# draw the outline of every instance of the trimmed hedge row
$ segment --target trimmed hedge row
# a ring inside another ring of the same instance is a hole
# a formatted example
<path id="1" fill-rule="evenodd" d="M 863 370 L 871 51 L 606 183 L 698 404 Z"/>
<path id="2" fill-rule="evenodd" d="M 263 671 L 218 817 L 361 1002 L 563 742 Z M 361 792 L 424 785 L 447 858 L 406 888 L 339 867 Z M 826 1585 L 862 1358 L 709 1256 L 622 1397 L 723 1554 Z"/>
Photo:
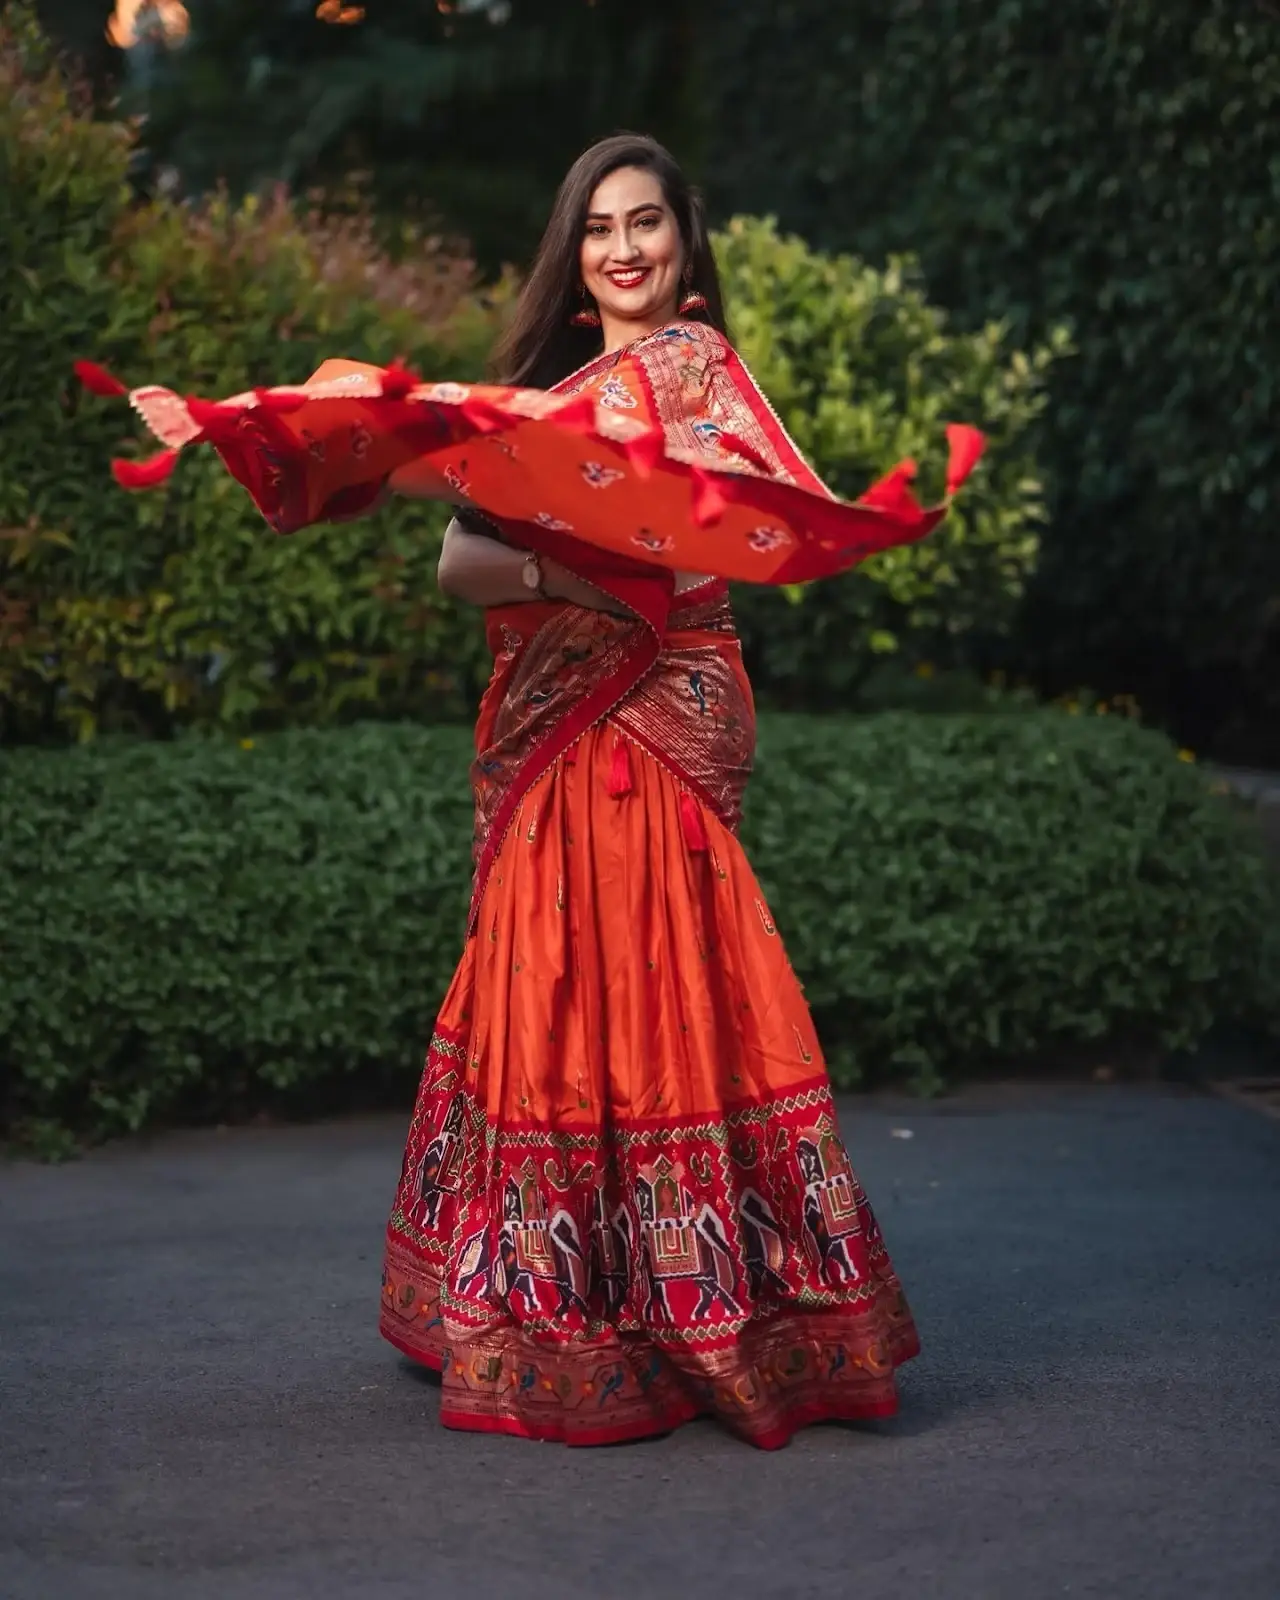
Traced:
<path id="1" fill-rule="evenodd" d="M 410 1096 L 433 1013 L 459 953 L 469 874 L 468 736 L 460 729 L 365 724 L 341 731 L 296 730 L 244 745 L 193 736 L 173 744 L 105 740 L 73 751 L 15 750 L 0 767 L 0 1062 L 4 1067 L 3 1124 L 26 1142 L 106 1134 L 269 1107 L 330 1107 Z M 1215 1019 L 1275 1010 L 1277 899 L 1254 845 L 1237 817 L 1159 737 L 1124 722 L 1030 711 L 978 715 L 766 720 L 744 836 L 813 1004 L 839 1083 L 900 1075 L 925 1088 L 969 1065 L 1022 1058 L 1047 1046 L 1120 1036 L 1191 1044 Z"/>

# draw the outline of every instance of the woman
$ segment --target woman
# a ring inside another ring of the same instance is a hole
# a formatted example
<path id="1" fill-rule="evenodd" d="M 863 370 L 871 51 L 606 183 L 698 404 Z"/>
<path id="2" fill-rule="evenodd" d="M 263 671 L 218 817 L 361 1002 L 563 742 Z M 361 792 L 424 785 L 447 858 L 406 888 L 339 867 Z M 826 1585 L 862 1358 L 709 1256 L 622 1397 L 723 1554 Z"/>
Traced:
<path id="1" fill-rule="evenodd" d="M 759 1447 L 779 1447 L 807 1422 L 890 1415 L 897 1407 L 893 1368 L 918 1352 L 914 1323 L 841 1140 L 819 1044 L 765 900 L 735 837 L 754 741 L 753 706 L 724 584 L 590 559 L 559 563 L 519 547 L 519 525 L 482 530 L 472 518 L 448 528 L 438 574 L 447 594 L 484 607 L 496 667 L 478 719 L 474 770 L 477 869 L 469 938 L 431 1041 L 388 1233 L 381 1330 L 401 1351 L 441 1372 L 444 1424 L 589 1445 L 658 1434 L 709 1411 Z M 622 135 L 590 148 L 568 173 L 501 356 L 503 381 L 575 392 L 662 423 L 669 448 L 747 458 L 780 478 L 820 487 L 726 342 L 718 281 L 700 207 L 670 156 L 652 140 Z"/>

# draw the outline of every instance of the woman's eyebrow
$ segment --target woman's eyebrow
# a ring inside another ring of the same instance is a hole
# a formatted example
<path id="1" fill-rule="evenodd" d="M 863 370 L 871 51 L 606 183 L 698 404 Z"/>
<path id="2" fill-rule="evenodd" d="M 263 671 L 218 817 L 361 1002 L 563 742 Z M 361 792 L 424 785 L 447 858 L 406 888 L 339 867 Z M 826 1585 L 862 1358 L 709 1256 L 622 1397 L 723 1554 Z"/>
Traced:
<path id="1" fill-rule="evenodd" d="M 660 210 L 662 205 L 658 202 L 649 202 L 631 208 L 624 214 L 628 219 L 643 212 Z M 588 212 L 587 221 L 612 221 L 611 214 L 599 212 Z"/>

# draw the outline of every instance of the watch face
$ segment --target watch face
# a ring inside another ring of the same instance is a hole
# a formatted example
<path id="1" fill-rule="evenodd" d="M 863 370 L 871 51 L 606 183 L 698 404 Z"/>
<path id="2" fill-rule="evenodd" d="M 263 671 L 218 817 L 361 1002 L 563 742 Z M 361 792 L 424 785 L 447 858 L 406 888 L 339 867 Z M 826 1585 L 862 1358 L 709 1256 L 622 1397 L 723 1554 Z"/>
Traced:
<path id="1" fill-rule="evenodd" d="M 526 561 L 522 569 L 522 576 L 525 586 L 531 589 L 538 589 L 540 582 L 540 571 L 535 561 Z"/>

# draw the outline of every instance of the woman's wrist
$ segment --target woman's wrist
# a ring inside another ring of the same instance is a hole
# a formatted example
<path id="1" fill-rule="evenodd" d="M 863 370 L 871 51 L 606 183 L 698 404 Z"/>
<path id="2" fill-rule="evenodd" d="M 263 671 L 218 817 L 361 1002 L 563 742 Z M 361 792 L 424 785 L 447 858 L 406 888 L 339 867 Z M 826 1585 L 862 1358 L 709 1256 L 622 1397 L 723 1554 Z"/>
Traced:
<path id="1" fill-rule="evenodd" d="M 530 551 L 521 554 L 520 579 L 525 591 L 525 596 L 529 601 L 538 600 L 543 601 L 554 598 L 548 589 L 546 583 L 546 571 L 543 559 L 538 553 Z"/>

